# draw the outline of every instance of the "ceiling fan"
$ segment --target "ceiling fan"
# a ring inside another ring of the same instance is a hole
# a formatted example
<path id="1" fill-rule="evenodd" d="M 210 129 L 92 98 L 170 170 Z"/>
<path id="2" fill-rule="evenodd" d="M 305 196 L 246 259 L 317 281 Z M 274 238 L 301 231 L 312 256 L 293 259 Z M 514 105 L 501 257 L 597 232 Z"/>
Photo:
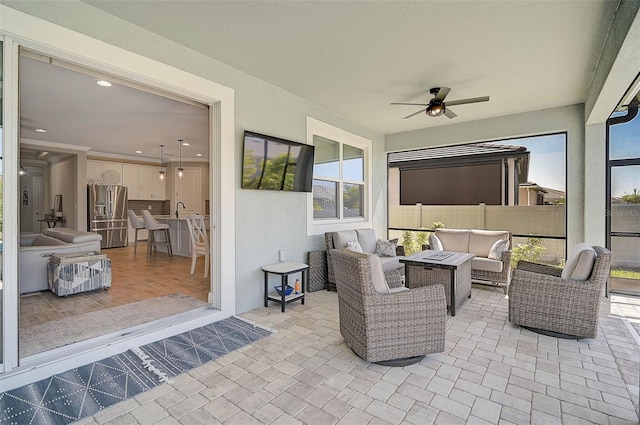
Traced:
<path id="1" fill-rule="evenodd" d="M 447 107 L 451 106 L 489 101 L 489 96 L 485 96 L 481 97 L 462 99 L 445 102 L 445 98 L 451 89 L 447 87 L 436 87 L 431 89 L 430 90 L 430 94 L 434 95 L 434 98 L 430 100 L 428 104 L 416 103 L 391 103 L 391 105 L 405 105 L 426 106 L 426 109 L 422 109 L 403 118 L 406 119 L 414 116 L 420 113 L 425 112 L 428 116 L 435 117 L 445 114 L 444 115 L 451 119 L 456 117 L 457 115 Z"/>

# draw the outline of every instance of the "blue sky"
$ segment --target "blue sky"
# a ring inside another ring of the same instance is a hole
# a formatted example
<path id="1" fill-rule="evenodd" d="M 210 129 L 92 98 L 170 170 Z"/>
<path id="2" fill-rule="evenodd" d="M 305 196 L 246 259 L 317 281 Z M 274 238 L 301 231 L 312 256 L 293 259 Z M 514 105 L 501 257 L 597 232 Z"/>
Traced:
<path id="1" fill-rule="evenodd" d="M 566 190 L 565 134 L 556 134 L 552 135 L 523 138 L 501 142 L 501 144 L 510 144 L 527 147 L 530 152 L 529 174 L 528 181 L 543 187 L 550 188 L 562 191 Z"/>
<path id="2" fill-rule="evenodd" d="M 636 158 L 640 157 L 640 113 L 634 119 L 627 123 L 614 125 L 610 127 L 610 159 L 614 160 L 619 159 Z M 632 193 L 634 188 L 640 189 L 640 166 L 626 166 L 622 167 L 612 167 L 611 195 L 615 197 L 620 197 L 623 195 Z"/>

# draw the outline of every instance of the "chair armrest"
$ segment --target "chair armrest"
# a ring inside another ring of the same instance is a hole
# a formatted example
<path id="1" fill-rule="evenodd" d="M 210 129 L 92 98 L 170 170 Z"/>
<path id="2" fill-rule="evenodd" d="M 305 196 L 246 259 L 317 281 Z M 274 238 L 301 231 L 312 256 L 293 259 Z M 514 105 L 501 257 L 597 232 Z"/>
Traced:
<path id="1" fill-rule="evenodd" d="M 395 288 L 403 286 L 404 283 L 402 279 L 402 276 L 398 270 L 399 269 L 392 269 L 394 270 L 389 270 L 384 272 L 386 282 L 390 289 L 391 288 Z"/>
<path id="2" fill-rule="evenodd" d="M 367 314 L 373 313 L 377 311 L 381 312 L 381 316 L 385 316 L 392 312 L 402 312 L 403 321 L 415 315 L 423 315 L 426 310 L 427 317 L 446 316 L 446 301 L 444 287 L 441 283 L 427 286 L 420 287 L 398 292 L 386 294 L 376 294 L 372 296 L 366 297 L 365 304 L 378 307 L 370 310 L 365 307 Z"/>
<path id="3" fill-rule="evenodd" d="M 396 255 L 399 256 L 405 256 L 405 251 L 404 246 L 400 246 L 402 245 L 396 247 Z"/>
<path id="4" fill-rule="evenodd" d="M 562 269 L 553 266 L 537 263 L 530 262 L 525 260 L 520 260 L 517 266 L 517 270 L 529 271 L 530 272 L 557 277 L 560 277 L 562 273 Z"/>

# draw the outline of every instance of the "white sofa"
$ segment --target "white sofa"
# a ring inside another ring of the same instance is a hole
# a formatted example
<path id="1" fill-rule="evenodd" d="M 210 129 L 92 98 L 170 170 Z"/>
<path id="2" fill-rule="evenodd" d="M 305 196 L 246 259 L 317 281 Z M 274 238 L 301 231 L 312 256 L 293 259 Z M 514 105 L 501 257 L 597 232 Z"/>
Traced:
<path id="1" fill-rule="evenodd" d="M 327 254 L 327 268 L 328 274 L 327 279 L 330 285 L 335 285 L 335 280 L 333 271 L 333 267 L 330 256 L 330 250 L 335 249 L 342 250 L 347 247 L 348 242 L 354 240 L 358 241 L 364 253 L 375 253 L 378 239 L 374 229 L 368 228 L 352 230 L 325 233 L 325 242 Z M 402 284 L 402 275 L 404 275 L 404 264 L 398 262 L 402 256 L 396 255 L 394 256 L 379 256 L 385 275 L 387 281 L 391 287 L 397 286 Z"/>
<path id="2" fill-rule="evenodd" d="M 470 229 L 436 229 L 433 234 L 438 238 L 444 251 L 472 253 L 476 256 L 472 261 L 472 280 L 487 282 L 502 287 L 506 294 L 511 272 L 510 262 L 511 256 L 511 234 L 507 231 L 501 231 Z M 498 259 L 489 258 L 490 250 L 499 239 L 508 241 L 507 249 L 501 250 Z M 430 248 L 435 249 L 434 244 L 430 242 Z"/>
<path id="3" fill-rule="evenodd" d="M 47 267 L 50 257 L 55 254 L 62 254 L 92 252 L 100 252 L 102 236 L 96 233 L 80 231 L 66 228 L 52 228 L 44 230 L 43 234 L 39 233 L 21 233 L 20 238 L 19 269 L 19 294 L 48 290 Z"/>

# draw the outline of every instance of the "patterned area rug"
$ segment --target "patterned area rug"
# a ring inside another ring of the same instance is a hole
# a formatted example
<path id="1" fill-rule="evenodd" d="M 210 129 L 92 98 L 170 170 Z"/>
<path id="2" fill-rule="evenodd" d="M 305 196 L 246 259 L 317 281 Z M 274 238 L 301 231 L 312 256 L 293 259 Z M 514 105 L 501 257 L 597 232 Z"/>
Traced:
<path id="1" fill-rule="evenodd" d="M 104 408 L 117 403 L 156 386 L 178 375 L 271 334 L 271 331 L 235 317 L 230 318 L 172 337 L 140 347 L 112 357 L 62 373 L 46 379 L 0 394 L 0 424 L 67 424 L 92 415 Z"/>
<path id="2" fill-rule="evenodd" d="M 200 307 L 207 306 L 206 302 L 182 294 L 176 293 L 160 297 L 152 298 L 124 305 L 91 312 L 71 317 L 23 326 L 20 330 L 20 356 L 23 357 L 63 346 L 94 337 L 107 334 L 191 310 Z"/>

